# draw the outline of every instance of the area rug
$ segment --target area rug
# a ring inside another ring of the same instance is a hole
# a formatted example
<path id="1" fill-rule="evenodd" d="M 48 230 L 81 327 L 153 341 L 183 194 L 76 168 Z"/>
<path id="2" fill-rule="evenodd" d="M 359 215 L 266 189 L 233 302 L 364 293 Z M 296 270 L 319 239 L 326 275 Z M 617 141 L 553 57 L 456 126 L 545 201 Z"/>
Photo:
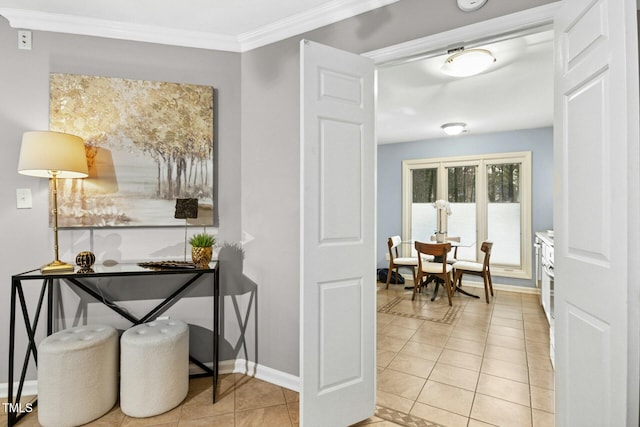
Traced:
<path id="1" fill-rule="evenodd" d="M 455 321 L 462 311 L 465 304 L 457 304 L 450 307 L 440 316 L 429 316 L 404 312 L 397 310 L 397 305 L 402 302 L 411 300 L 411 296 L 404 296 L 400 297 L 396 297 L 387 303 L 377 309 L 378 313 L 383 313 L 398 316 L 423 320 L 451 325 Z"/>
<path id="2" fill-rule="evenodd" d="M 376 406 L 375 416 L 402 426 L 409 427 L 444 427 L 444 426 L 412 415 L 403 413 L 395 410 L 378 405 Z"/>

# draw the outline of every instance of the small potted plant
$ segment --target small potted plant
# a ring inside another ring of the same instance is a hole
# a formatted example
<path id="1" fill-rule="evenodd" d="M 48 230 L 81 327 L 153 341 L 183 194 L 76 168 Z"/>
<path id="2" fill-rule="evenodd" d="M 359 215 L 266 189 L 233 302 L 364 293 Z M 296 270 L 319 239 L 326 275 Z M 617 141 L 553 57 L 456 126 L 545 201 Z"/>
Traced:
<path id="1" fill-rule="evenodd" d="M 215 244 L 215 236 L 204 232 L 193 235 L 190 239 L 189 242 L 192 247 L 192 260 L 197 268 L 207 268 L 212 258 L 213 245 Z"/>

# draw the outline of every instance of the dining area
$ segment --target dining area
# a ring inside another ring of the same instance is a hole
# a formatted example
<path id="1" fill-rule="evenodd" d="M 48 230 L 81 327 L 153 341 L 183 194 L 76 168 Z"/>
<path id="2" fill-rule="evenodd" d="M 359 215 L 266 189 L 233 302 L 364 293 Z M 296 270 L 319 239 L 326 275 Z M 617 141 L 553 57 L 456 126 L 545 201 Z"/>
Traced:
<path id="1" fill-rule="evenodd" d="M 538 145 L 523 151 L 509 151 L 499 147 L 478 154 L 473 146 L 470 153 L 449 145 L 435 144 L 428 146 L 385 147 L 379 154 L 379 196 L 376 270 L 384 269 L 389 274 L 379 274 L 377 282 L 377 362 L 378 370 L 377 401 L 379 407 L 398 412 L 409 418 L 394 422 L 402 426 L 409 419 L 419 425 L 463 426 L 554 426 L 554 373 L 549 357 L 549 328 L 533 277 L 533 230 L 550 228 L 547 224 L 553 223 L 550 194 L 534 194 L 533 188 L 550 188 L 549 174 L 541 168 L 532 168 L 532 154 L 544 158 Z"/>
<path id="2" fill-rule="evenodd" d="M 440 287 L 444 287 L 450 307 L 455 291 L 474 299 L 480 296 L 468 292 L 463 288 L 462 279 L 465 274 L 481 277 L 483 281 L 485 298 L 487 305 L 494 294 L 490 268 L 490 261 L 493 242 L 487 240 L 482 242 L 480 249 L 484 256 L 482 262 L 477 262 L 466 260 L 459 260 L 456 255 L 459 247 L 471 246 L 475 243 L 462 241 L 460 237 L 454 236 L 449 237 L 444 232 L 441 237 L 432 234 L 430 241 L 402 241 L 399 235 L 388 237 L 389 264 L 386 285 L 387 290 L 392 277 L 399 278 L 401 269 L 410 269 L 413 280 L 413 293 L 412 300 L 431 283 L 433 283 L 433 292 L 432 301 L 436 299 Z M 411 256 L 404 256 L 404 245 L 411 245 Z M 395 275 L 390 273 L 395 271 Z"/>
<path id="3" fill-rule="evenodd" d="M 488 305 L 480 287 L 463 287 L 476 298 L 455 292 L 450 306 L 446 293 L 442 292 L 432 301 L 434 287 L 422 288 L 413 298 L 413 289 L 404 289 L 413 284 L 410 278 L 403 284 L 377 282 L 377 411 L 372 423 L 381 419 L 399 425 L 431 425 L 453 427 L 476 427 L 490 425 L 508 427 L 541 427 L 554 426 L 554 374 L 549 358 L 549 339 L 548 326 L 536 295 L 495 289 Z"/>
<path id="4" fill-rule="evenodd" d="M 398 235 L 388 236 L 387 243 L 389 265 L 384 281 L 378 275 L 377 292 L 377 362 L 378 372 L 376 417 L 394 425 L 479 426 L 547 427 L 555 425 L 555 386 L 553 369 L 549 357 L 549 335 L 546 320 L 536 295 L 507 290 L 504 286 L 494 290 L 491 274 L 492 241 L 477 242 L 444 232 L 427 236 L 424 240 L 404 240 Z M 476 248 L 478 253 L 477 261 L 460 256 L 462 248 Z M 466 279 L 475 275 L 473 283 Z"/>
<path id="5" fill-rule="evenodd" d="M 458 248 L 475 248 L 475 241 L 467 237 L 463 238 L 458 235 L 450 235 L 448 231 L 448 218 L 452 213 L 451 204 L 448 200 L 438 199 L 432 203 L 435 213 L 436 226 L 434 233 L 424 240 L 404 240 L 398 235 L 390 236 L 387 241 L 389 266 L 387 270 L 386 281 L 387 290 L 392 276 L 398 281 L 401 268 L 410 270 L 413 281 L 413 293 L 412 300 L 432 282 L 433 290 L 432 302 L 437 297 L 439 288 L 443 287 L 448 299 L 449 306 L 452 306 L 452 298 L 456 292 L 472 298 L 479 298 L 479 296 L 468 292 L 463 288 L 462 280 L 464 275 L 478 276 L 482 278 L 486 303 L 490 303 L 490 296 L 494 295 L 490 266 L 493 243 L 490 239 L 481 242 L 480 249 L 482 260 L 465 258 L 461 260 L 458 255 Z"/>
<path id="6" fill-rule="evenodd" d="M 473 207 L 455 204 L 457 218 L 449 224 L 451 205 L 443 200 L 423 204 L 420 219 L 429 228 L 414 226 L 412 230 L 386 236 L 386 275 L 378 275 L 377 292 L 377 417 L 395 424 L 404 425 L 471 426 L 494 426 L 536 427 L 554 426 L 554 404 L 555 386 L 553 369 L 549 357 L 549 334 L 545 316 L 535 293 L 523 292 L 505 285 L 506 252 L 513 253 L 513 247 L 496 226 L 479 233 L 468 213 Z M 500 284 L 494 289 L 492 265 L 496 269 Z"/>

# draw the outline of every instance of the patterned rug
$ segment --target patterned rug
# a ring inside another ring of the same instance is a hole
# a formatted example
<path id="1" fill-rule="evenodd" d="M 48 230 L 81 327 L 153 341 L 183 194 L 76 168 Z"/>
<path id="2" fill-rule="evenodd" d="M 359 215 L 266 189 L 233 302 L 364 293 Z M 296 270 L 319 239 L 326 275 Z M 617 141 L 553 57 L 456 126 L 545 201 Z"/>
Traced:
<path id="1" fill-rule="evenodd" d="M 423 320 L 452 325 L 461 312 L 465 304 L 456 304 L 444 311 L 442 315 L 438 314 L 439 315 L 430 316 L 412 313 L 404 312 L 397 309 L 398 304 L 404 301 L 410 301 L 412 296 L 404 296 L 400 297 L 396 297 L 387 303 L 377 309 L 378 313 L 383 313 L 398 316 Z"/>
<path id="2" fill-rule="evenodd" d="M 375 416 L 402 426 L 409 427 L 445 427 L 441 425 L 412 415 L 403 413 L 395 410 L 378 405 L 376 406 Z"/>

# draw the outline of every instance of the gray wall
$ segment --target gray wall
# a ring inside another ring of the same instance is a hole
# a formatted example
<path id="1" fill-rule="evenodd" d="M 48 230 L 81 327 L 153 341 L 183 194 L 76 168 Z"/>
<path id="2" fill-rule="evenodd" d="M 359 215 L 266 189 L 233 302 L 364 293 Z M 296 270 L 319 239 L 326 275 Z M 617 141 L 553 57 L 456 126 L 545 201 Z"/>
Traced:
<path id="1" fill-rule="evenodd" d="M 215 129 L 219 155 L 224 161 L 219 163 L 219 242 L 238 242 L 240 238 L 240 72 L 240 55 L 236 54 L 81 36 L 40 32 L 33 33 L 33 51 L 17 50 L 17 30 L 10 28 L 5 18 L 0 17 L 0 49 L 2 60 L 0 71 L 0 143 L 4 151 L 0 161 L 2 176 L 0 215 L 2 234 L 0 265 L 0 348 L 6 349 L 8 344 L 10 289 L 11 275 L 37 267 L 53 259 L 52 231 L 48 226 L 48 181 L 16 174 L 22 132 L 49 128 L 49 72 L 57 72 L 210 85 L 216 89 Z M 92 235 L 86 230 L 60 230 L 60 258 L 72 263 L 77 252 L 92 249 L 101 262 L 107 257 L 123 262 L 150 259 L 181 259 L 183 255 L 184 227 L 157 229 L 117 229 L 97 230 Z M 211 325 L 211 310 L 196 312 L 188 305 L 175 308 L 173 315 L 207 325 Z M 16 188 L 30 188 L 33 196 L 33 209 L 16 210 Z M 26 338 L 20 317 L 18 323 L 18 355 L 24 354 Z M 7 351 L 0 352 L 0 383 L 7 381 Z M 39 283 L 31 283 L 27 288 L 28 296 L 35 299 Z M 73 315 L 72 299 L 68 299 L 68 315 Z"/>
<path id="2" fill-rule="evenodd" d="M 377 262 L 379 267 L 389 266 L 385 256 L 388 250 L 386 240 L 389 236 L 402 234 L 402 160 L 525 151 L 532 151 L 532 232 L 553 228 L 553 128 L 539 128 L 526 130 L 475 135 L 471 134 L 462 136 L 420 141 L 380 145 L 378 149 L 378 195 Z M 501 284 L 535 287 L 533 280 L 514 279 L 501 277 L 495 281 Z"/>
<path id="3" fill-rule="evenodd" d="M 552 0 L 490 1 L 477 13 L 460 12 L 452 0 L 403 0 L 392 5 L 277 43 L 239 55 L 235 54 L 80 36 L 34 32 L 33 51 L 17 51 L 17 33 L 0 17 L 0 51 L 3 57 L 0 72 L 0 140 L 4 148 L 1 193 L 5 202 L 0 208 L 3 232 L 0 272 L 6 284 L 0 291 L 0 312 L 8 313 L 10 275 L 50 260 L 52 244 L 51 232 L 47 225 L 47 182 L 15 173 L 22 132 L 27 130 L 48 128 L 48 74 L 52 71 L 213 85 L 218 91 L 216 126 L 219 149 L 219 242 L 244 242 L 244 260 L 232 248 L 222 276 L 225 288 L 223 359 L 234 355 L 295 376 L 299 371 L 299 87 L 299 41 L 302 37 L 357 53 L 361 53 L 552 2 Z M 106 232 L 100 241 L 115 242 L 116 247 L 96 248 L 99 252 L 115 252 L 127 259 L 147 259 L 161 247 L 164 257 L 179 256 L 183 235 L 180 229 L 131 229 Z M 61 234 L 61 255 L 68 260 L 82 248 L 87 234 L 66 231 Z M 16 211 L 15 188 L 32 188 L 35 208 L 27 211 Z M 0 352 L 0 382 L 6 381 L 6 352 Z M 238 318 L 245 319 L 249 324 L 243 340 L 239 333 Z M 0 328 L 0 342 L 7 343 L 7 326 Z M 8 325 L 8 320 L 0 319 L 0 325 Z"/>

